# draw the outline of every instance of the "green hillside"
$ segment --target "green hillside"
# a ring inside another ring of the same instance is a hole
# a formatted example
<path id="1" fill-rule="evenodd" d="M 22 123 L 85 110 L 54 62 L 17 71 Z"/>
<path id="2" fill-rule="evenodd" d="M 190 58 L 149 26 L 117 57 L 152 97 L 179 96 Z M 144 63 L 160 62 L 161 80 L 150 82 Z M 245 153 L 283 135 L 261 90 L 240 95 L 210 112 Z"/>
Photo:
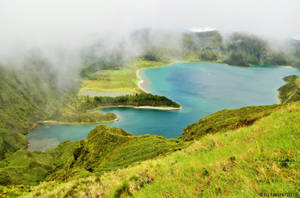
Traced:
<path id="1" fill-rule="evenodd" d="M 200 140 L 192 141 L 190 146 L 182 150 L 128 167 L 100 175 L 69 179 L 64 181 L 49 181 L 32 188 L 30 192 L 22 196 L 24 197 L 103 197 L 197 197 L 201 196 L 210 197 L 226 196 L 231 197 L 258 197 L 262 193 L 268 194 L 273 193 L 298 193 L 299 182 L 297 178 L 299 171 L 299 155 L 298 150 L 299 146 L 300 116 L 300 102 L 288 104 L 276 109 L 273 113 L 256 122 L 252 125 L 220 133 L 204 135 Z M 89 136 L 93 136 L 96 129 Z M 130 135 L 123 132 L 125 136 Z"/>
<path id="2" fill-rule="evenodd" d="M 0 138 L 1 142 L 0 153 L 0 159 L 2 159 L 8 154 L 12 153 L 21 148 L 26 148 L 27 144 L 27 141 L 24 135 L 34 126 L 36 121 L 44 119 L 56 110 L 53 108 L 59 99 L 59 93 L 54 86 L 49 86 L 52 82 L 43 79 L 37 74 L 30 69 L 23 71 L 24 72 L 14 69 L 10 69 L 0 66 L 0 110 L 1 108 L 0 117 Z"/>
<path id="3" fill-rule="evenodd" d="M 44 79 L 37 73 L 28 69 L 20 70 L 14 69 L 10 69 L 0 66 L 0 107 L 2 111 L 0 114 L 0 128 L 10 129 L 21 133 L 25 134 L 33 127 L 33 123 L 41 119 L 45 118 L 54 111 L 55 102 L 59 99 L 59 93 L 55 86 L 50 86 L 52 83 L 51 79 L 48 81 Z"/>

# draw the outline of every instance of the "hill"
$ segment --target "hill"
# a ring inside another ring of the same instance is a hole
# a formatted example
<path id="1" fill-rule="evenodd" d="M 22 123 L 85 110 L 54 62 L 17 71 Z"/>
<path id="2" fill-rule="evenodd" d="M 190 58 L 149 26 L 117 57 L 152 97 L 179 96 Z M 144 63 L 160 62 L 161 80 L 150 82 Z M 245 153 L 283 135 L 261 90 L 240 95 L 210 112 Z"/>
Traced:
<path id="1" fill-rule="evenodd" d="M 106 173 L 100 176 L 92 176 L 69 179 L 65 181 L 49 181 L 32 188 L 30 192 L 22 197 L 81 197 L 85 196 L 92 197 L 150 197 L 197 197 L 201 196 L 210 197 L 226 196 L 235 197 L 258 197 L 263 194 L 268 195 L 272 193 L 293 193 L 296 197 L 298 183 L 297 176 L 299 169 L 297 150 L 299 146 L 298 138 L 300 129 L 300 102 L 286 104 L 277 109 L 270 115 L 261 119 L 250 126 L 243 127 L 236 130 L 229 130 L 225 132 L 205 135 L 201 138 L 192 142 L 190 146 L 182 150 L 134 165 L 129 167 Z"/>

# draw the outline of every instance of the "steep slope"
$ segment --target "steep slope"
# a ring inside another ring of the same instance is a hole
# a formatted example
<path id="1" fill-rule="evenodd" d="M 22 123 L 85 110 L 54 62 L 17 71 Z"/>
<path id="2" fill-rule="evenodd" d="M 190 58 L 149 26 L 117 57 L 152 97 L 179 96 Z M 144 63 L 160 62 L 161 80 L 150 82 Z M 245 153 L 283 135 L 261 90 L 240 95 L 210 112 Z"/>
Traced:
<path id="1" fill-rule="evenodd" d="M 180 197 L 216 197 L 220 196 L 237 197 L 258 197 L 263 194 L 268 195 L 272 193 L 291 193 L 297 197 L 299 183 L 297 179 L 300 169 L 298 161 L 300 160 L 298 155 L 300 128 L 300 101 L 282 106 L 268 116 L 256 122 L 252 126 L 244 127 L 233 131 L 229 130 L 223 133 L 209 134 L 196 141 L 186 149 L 172 153 L 172 154 L 143 162 L 134 166 L 107 173 L 103 175 L 70 179 L 66 181 L 57 181 L 43 182 L 39 186 L 33 187 L 29 193 L 22 196 L 25 197 L 97 197 L 124 197 L 128 196 L 139 197 Z"/>
<path id="2" fill-rule="evenodd" d="M 27 70 L 8 69 L 0 66 L 0 107 L 1 111 L 0 116 L 0 128 L 4 128 L 9 129 L 26 134 L 31 127 L 32 127 L 34 122 L 41 119 L 46 117 L 50 113 L 54 111 L 53 103 L 55 102 L 55 98 L 59 98 L 59 94 L 58 90 L 54 87 L 53 82 L 44 79 L 33 71 Z"/>
<path id="3" fill-rule="evenodd" d="M 59 98 L 59 92 L 52 84 L 50 79 L 46 80 L 39 76 L 37 72 L 29 69 L 27 70 L 23 70 L 11 69 L 0 66 L 0 131 L 1 129 L 0 138 L 3 143 L 0 148 L 0 159 L 3 159 L 5 155 L 12 153 L 21 148 L 25 148 L 27 144 L 26 138 L 23 135 L 27 133 L 34 125 L 36 121 L 41 120 L 45 118 L 55 111 L 56 104 Z"/>

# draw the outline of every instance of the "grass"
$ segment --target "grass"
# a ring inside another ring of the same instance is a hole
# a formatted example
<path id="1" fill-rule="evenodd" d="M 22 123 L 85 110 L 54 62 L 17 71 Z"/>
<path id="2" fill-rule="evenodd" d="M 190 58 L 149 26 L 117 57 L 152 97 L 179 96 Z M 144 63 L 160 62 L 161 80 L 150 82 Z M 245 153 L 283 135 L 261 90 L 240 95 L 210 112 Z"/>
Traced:
<path id="1" fill-rule="evenodd" d="M 79 92 L 80 95 L 86 91 L 106 92 L 133 93 L 133 94 L 142 92 L 138 86 L 138 81 L 140 80 L 136 74 L 137 70 L 147 68 L 160 67 L 168 64 L 170 62 L 162 61 L 163 62 L 153 61 L 138 60 L 129 64 L 130 65 L 119 70 L 102 70 L 95 73 L 91 76 L 92 80 L 90 79 L 82 79 L 82 86 Z"/>
<path id="2" fill-rule="evenodd" d="M 139 197 L 259 197 L 261 192 L 267 194 L 274 193 L 299 193 L 299 162 L 300 110 L 300 101 L 282 106 L 269 115 L 257 121 L 253 125 L 240 128 L 236 130 L 229 130 L 223 133 L 208 134 L 195 141 L 188 147 L 168 155 L 145 161 L 130 167 L 104 173 L 103 175 L 71 179 L 64 181 L 53 181 L 43 182 L 36 187 L 32 187 L 31 192 L 23 195 L 23 197 L 122 197 L 130 196 Z"/>

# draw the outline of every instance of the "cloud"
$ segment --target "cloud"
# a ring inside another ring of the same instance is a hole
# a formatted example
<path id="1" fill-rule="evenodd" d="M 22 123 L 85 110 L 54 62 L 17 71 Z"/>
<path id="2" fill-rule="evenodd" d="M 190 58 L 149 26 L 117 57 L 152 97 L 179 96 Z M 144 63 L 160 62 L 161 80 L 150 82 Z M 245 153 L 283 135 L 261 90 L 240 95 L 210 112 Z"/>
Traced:
<path id="1" fill-rule="evenodd" d="M 300 13 L 298 10 L 300 6 L 299 0 L 189 0 L 109 0 L 0 0 L 0 61 L 9 58 L 13 58 L 33 48 L 40 48 L 47 57 L 55 57 L 51 51 L 56 48 L 63 49 L 70 54 L 65 57 L 77 56 L 81 48 L 90 44 L 100 37 L 110 41 L 108 45 L 116 43 L 120 40 L 127 37 L 129 33 L 139 28 L 148 27 L 156 29 L 162 29 L 170 31 L 181 31 L 187 28 L 196 27 L 210 27 L 215 28 L 225 33 L 236 31 L 243 31 L 275 38 L 296 37 L 300 37 Z M 53 64 L 58 64 L 56 60 L 52 60 Z"/>

